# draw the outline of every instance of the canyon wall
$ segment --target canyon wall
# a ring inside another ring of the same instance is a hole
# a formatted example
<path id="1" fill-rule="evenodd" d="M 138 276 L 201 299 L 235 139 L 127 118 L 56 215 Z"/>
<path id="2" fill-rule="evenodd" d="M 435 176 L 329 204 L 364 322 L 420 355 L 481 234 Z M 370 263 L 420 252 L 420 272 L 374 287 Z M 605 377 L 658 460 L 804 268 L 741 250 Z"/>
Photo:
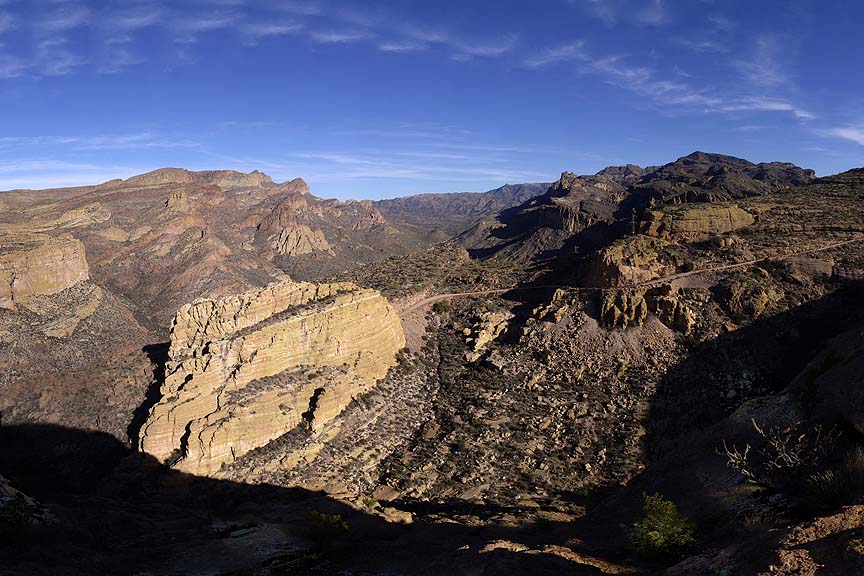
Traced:
<path id="1" fill-rule="evenodd" d="M 0 308 L 14 308 L 17 301 L 33 296 L 56 294 L 73 286 L 82 281 L 89 279 L 89 270 L 85 255 L 85 249 L 81 242 L 69 235 L 54 237 L 41 234 L 19 233 L 0 234 Z"/>
<path id="2" fill-rule="evenodd" d="M 326 284 L 285 283 L 217 300 L 200 300 L 181 309 L 175 317 L 161 400 L 153 407 L 141 431 L 140 449 L 187 472 L 202 475 L 218 475 L 221 466 L 303 424 L 314 429 L 338 415 L 354 398 L 370 389 L 396 363 L 395 354 L 406 345 L 401 323 L 394 309 L 379 292 L 346 283 Z"/>

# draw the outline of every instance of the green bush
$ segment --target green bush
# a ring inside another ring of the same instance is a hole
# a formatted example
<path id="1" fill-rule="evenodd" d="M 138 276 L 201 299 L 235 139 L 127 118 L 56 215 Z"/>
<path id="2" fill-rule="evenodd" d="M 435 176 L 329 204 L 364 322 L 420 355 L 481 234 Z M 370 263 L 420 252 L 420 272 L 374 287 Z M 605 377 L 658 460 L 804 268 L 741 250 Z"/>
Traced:
<path id="1" fill-rule="evenodd" d="M 632 543 L 638 552 L 644 555 L 659 560 L 672 561 L 683 557 L 692 546 L 695 540 L 693 527 L 689 520 L 678 512 L 676 505 L 659 494 L 649 495 L 645 494 L 644 498 L 643 513 L 641 520 L 635 523 L 631 536 Z"/>
<path id="2" fill-rule="evenodd" d="M 442 301 L 435 302 L 432 307 L 433 312 L 437 314 L 442 314 L 450 311 L 451 307 L 449 301 L 445 300 L 440 300 Z"/>

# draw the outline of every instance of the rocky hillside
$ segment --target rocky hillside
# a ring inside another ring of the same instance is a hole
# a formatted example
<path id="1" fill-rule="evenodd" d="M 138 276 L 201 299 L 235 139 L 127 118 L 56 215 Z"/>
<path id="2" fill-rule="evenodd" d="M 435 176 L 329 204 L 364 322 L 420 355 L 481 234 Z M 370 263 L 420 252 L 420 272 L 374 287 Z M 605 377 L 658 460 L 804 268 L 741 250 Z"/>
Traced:
<path id="1" fill-rule="evenodd" d="M 265 285 L 286 272 L 299 280 L 343 269 L 349 264 L 372 261 L 389 255 L 409 253 L 427 244 L 429 238 L 422 233 L 389 224 L 370 202 L 343 202 L 316 198 L 300 178 L 277 185 L 266 174 L 225 171 L 193 172 L 173 167 L 86 188 L 3 193 L 3 202 L 9 209 L 0 214 L 0 224 L 6 233 L 59 235 L 69 234 L 86 249 L 92 279 L 133 303 L 140 318 L 166 329 L 175 311 L 184 303 L 202 296 L 221 296 Z M 31 281 L 18 271 L 16 285 L 22 286 Z M 3 274 L 12 274 L 10 264 L 2 264 Z"/>
<path id="2" fill-rule="evenodd" d="M 461 193 L 423 194 L 378 201 L 374 205 L 388 220 L 405 223 L 428 229 L 438 229 L 448 235 L 454 235 L 462 231 L 475 221 L 492 216 L 504 210 L 521 204 L 545 192 L 550 184 L 530 184 L 506 185 L 496 189 L 481 193 Z"/>
<path id="3" fill-rule="evenodd" d="M 606 168 L 592 177 L 566 173 L 543 195 L 478 223 L 455 239 L 479 258 L 495 257 L 524 261 L 589 251 L 635 229 L 664 230 L 671 225 L 657 222 L 664 219 L 688 222 L 675 225 L 679 230 L 707 228 L 709 233 L 719 226 L 712 221 L 731 219 L 734 228 L 748 219 L 733 207 L 714 213 L 701 207 L 674 215 L 662 212 L 668 207 L 680 204 L 724 202 L 774 192 L 809 183 L 815 179 L 814 172 L 783 163 L 755 164 L 734 157 L 697 152 L 661 167 L 643 168 L 631 165 Z"/>

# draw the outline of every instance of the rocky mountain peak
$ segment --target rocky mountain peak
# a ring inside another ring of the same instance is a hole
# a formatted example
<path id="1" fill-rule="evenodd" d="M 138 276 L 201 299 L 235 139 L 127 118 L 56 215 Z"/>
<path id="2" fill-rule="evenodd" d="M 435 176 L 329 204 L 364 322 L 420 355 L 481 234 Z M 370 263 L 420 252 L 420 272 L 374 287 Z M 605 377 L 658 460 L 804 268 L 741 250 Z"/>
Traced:
<path id="1" fill-rule="evenodd" d="M 167 167 L 131 177 L 122 183 L 126 185 L 145 186 L 156 186 L 168 184 L 186 184 L 215 185 L 224 189 L 235 188 L 258 187 L 273 185 L 273 181 L 271 177 L 257 170 L 247 173 L 230 170 L 200 171 L 192 171 L 180 168 Z"/>

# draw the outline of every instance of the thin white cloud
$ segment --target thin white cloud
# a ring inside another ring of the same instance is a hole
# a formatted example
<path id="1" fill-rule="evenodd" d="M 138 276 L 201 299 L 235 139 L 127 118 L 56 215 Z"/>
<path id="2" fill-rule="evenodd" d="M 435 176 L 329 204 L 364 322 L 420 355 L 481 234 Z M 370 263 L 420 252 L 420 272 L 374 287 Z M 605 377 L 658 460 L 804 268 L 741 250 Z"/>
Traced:
<path id="1" fill-rule="evenodd" d="M 766 97 L 750 97 L 731 101 L 720 105 L 718 109 L 725 112 L 788 112 L 792 114 L 797 118 L 801 120 L 811 120 L 815 118 L 815 115 L 795 105 L 788 101 L 782 99 Z"/>
<path id="2" fill-rule="evenodd" d="M 192 44 L 196 43 L 200 34 L 228 28 L 234 26 L 240 20 L 240 16 L 232 12 L 224 12 L 220 13 L 213 13 L 185 16 L 176 20 L 173 24 L 179 35 L 174 41 L 180 44 Z"/>
<path id="3" fill-rule="evenodd" d="M 313 41 L 323 44 L 342 44 L 359 42 L 375 38 L 375 34 L 368 31 L 314 31 L 309 34 Z"/>
<path id="4" fill-rule="evenodd" d="M 519 38 L 514 34 L 507 34 L 495 40 L 467 40 L 444 31 L 427 29 L 421 27 L 407 26 L 399 31 L 404 36 L 429 45 L 439 45 L 449 48 L 452 52 L 452 58 L 461 61 L 469 60 L 475 57 L 497 57 L 511 52 L 515 47 Z"/>
<path id="5" fill-rule="evenodd" d="M 0 190 L 25 189 L 39 189 L 91 185 L 117 178 L 125 178 L 145 170 L 127 167 L 100 165 L 82 162 L 39 159 L 25 159 L 0 162 Z"/>
<path id="6" fill-rule="evenodd" d="M 81 27 L 86 25 L 90 22 L 91 13 L 85 6 L 72 2 L 73 3 L 60 4 L 44 13 L 41 17 L 35 20 L 33 27 L 39 34 L 54 34 Z"/>
<path id="7" fill-rule="evenodd" d="M 299 32 L 304 29 L 304 25 L 297 22 L 255 22 L 244 24 L 241 29 L 242 34 L 247 38 L 247 44 L 255 45 L 261 40 L 267 38 L 292 34 Z"/>
<path id="8" fill-rule="evenodd" d="M 6 13 L 0 13 L 0 34 L 10 31 L 16 28 L 17 22 L 13 15 Z"/>
<path id="9" fill-rule="evenodd" d="M 0 149 L 7 149 L 29 147 L 43 148 L 52 146 L 57 147 L 69 147 L 78 150 L 144 149 L 149 148 L 194 148 L 200 145 L 196 142 L 181 138 L 175 138 L 154 134 L 149 132 L 126 134 L 94 135 L 59 136 L 55 135 L 21 136 L 10 136 L 0 137 Z"/>
<path id="10" fill-rule="evenodd" d="M 860 145 L 864 146 L 864 126 L 843 126 L 820 131 L 819 133 L 824 136 L 842 139 L 856 143 Z"/>
<path id="11" fill-rule="evenodd" d="M 70 74 L 78 68 L 86 64 L 87 60 L 79 55 L 70 48 L 68 40 L 64 37 L 56 37 L 40 41 L 37 46 L 37 60 L 36 65 L 39 74 L 47 76 L 64 76 Z"/>
<path id="12" fill-rule="evenodd" d="M 539 55 L 525 59 L 522 63 L 529 68 L 538 68 L 567 61 L 578 60 L 584 60 L 587 58 L 583 50 L 584 41 L 579 41 L 548 49 Z"/>
<path id="13" fill-rule="evenodd" d="M 752 85 L 764 88 L 776 88 L 787 83 L 788 79 L 780 62 L 780 58 L 784 51 L 784 46 L 776 36 L 762 36 L 756 39 L 752 53 L 749 59 L 741 59 L 733 61 L 733 65 L 743 78 Z"/>
<path id="14" fill-rule="evenodd" d="M 392 41 L 388 42 L 384 42 L 378 45 L 378 50 L 385 52 L 401 53 L 414 52 L 425 50 L 429 48 L 429 44 L 424 42 L 412 41 Z"/>
<path id="15" fill-rule="evenodd" d="M 99 69 L 99 73 L 104 74 L 116 74 L 122 72 L 131 66 L 140 64 L 146 61 L 144 57 L 135 53 L 127 46 L 127 42 L 108 44 L 111 48 L 110 55 L 107 63 Z"/>
<path id="16" fill-rule="evenodd" d="M 612 27 L 617 23 L 619 15 L 618 13 L 619 3 L 615 0 L 587 0 L 587 5 L 590 13 L 596 18 L 604 22 L 607 26 Z M 571 0 L 571 5 L 582 0 Z"/>
<path id="17" fill-rule="evenodd" d="M 730 52 L 729 46 L 718 40 L 703 36 L 696 38 L 679 38 L 675 39 L 676 43 L 696 53 L 726 53 Z"/>
<path id="18" fill-rule="evenodd" d="M 163 10 L 159 5 L 151 4 L 132 6 L 104 19 L 103 24 L 105 28 L 113 33 L 125 33 L 155 26 L 162 23 L 165 14 Z"/>
<path id="19" fill-rule="evenodd" d="M 4 79 L 17 78 L 24 74 L 28 67 L 24 61 L 17 57 L 6 54 L 0 54 L 0 79 Z"/>

